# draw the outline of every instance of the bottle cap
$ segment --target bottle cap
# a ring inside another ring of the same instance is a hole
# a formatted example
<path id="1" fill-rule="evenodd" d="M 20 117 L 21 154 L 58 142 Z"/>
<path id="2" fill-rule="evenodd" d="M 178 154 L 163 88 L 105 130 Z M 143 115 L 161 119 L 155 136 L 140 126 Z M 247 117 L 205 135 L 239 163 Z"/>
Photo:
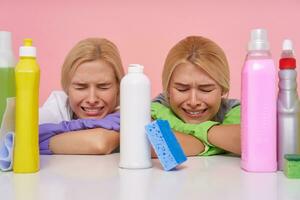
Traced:
<path id="1" fill-rule="evenodd" d="M 293 51 L 293 44 L 291 40 L 289 39 L 285 39 L 283 42 L 282 46 L 282 50 L 285 51 Z"/>
<path id="2" fill-rule="evenodd" d="M 291 40 L 289 39 L 285 39 L 282 44 L 282 52 L 281 56 L 282 58 L 285 57 L 294 57 L 294 53 L 293 44 Z"/>
<path id="3" fill-rule="evenodd" d="M 7 31 L 0 31 L 0 68 L 5 67 L 14 67 L 16 63 L 15 58 L 13 53 L 12 44 L 12 33 Z"/>
<path id="4" fill-rule="evenodd" d="M 0 51 L 10 51 L 12 47 L 11 43 L 12 39 L 12 37 L 11 32 L 5 31 L 0 31 Z"/>
<path id="5" fill-rule="evenodd" d="M 28 38 L 24 39 L 24 46 L 21 46 L 19 50 L 19 56 L 22 57 L 36 57 L 36 48 L 32 46 L 32 39 Z"/>
<path id="6" fill-rule="evenodd" d="M 128 71 L 128 73 L 142 73 L 144 68 L 145 67 L 139 64 L 129 64 Z"/>
<path id="7" fill-rule="evenodd" d="M 279 68 L 282 69 L 295 69 L 296 67 L 296 59 L 292 57 L 288 58 L 281 58 L 279 62 Z"/>
<path id="8" fill-rule="evenodd" d="M 251 30 L 250 40 L 248 44 L 248 49 L 249 51 L 254 50 L 268 50 L 270 49 L 268 39 L 267 31 L 264 29 L 255 29 Z"/>

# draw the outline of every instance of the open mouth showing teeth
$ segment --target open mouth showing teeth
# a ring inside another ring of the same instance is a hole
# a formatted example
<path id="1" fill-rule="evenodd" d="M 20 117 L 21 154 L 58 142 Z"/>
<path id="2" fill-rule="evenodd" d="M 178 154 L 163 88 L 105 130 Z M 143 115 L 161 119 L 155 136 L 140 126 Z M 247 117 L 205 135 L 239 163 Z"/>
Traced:
<path id="1" fill-rule="evenodd" d="M 207 109 L 208 108 L 196 111 L 190 111 L 183 109 L 185 113 L 189 116 L 194 118 L 203 116 L 207 110 Z"/>
<path id="2" fill-rule="evenodd" d="M 81 107 L 84 112 L 88 115 L 97 115 L 101 114 L 102 108 L 98 107 L 93 108 L 85 107 Z"/>

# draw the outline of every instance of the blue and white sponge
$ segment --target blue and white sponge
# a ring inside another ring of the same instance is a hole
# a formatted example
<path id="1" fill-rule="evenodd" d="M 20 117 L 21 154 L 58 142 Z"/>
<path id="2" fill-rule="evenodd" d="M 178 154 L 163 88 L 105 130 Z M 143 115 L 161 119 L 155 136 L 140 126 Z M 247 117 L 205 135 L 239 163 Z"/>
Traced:
<path id="1" fill-rule="evenodd" d="M 157 120 L 145 126 L 148 138 L 158 157 L 158 158 L 164 169 L 164 170 L 168 171 L 175 168 L 177 166 L 187 160 L 187 158 L 184 153 L 181 147 L 173 133 L 171 128 L 167 120 Z"/>

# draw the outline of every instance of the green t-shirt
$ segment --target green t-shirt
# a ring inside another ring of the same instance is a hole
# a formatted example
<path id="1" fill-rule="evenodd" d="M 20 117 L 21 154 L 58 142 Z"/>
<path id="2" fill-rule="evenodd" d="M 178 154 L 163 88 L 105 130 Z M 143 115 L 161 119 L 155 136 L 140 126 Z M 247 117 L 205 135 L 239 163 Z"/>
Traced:
<path id="1" fill-rule="evenodd" d="M 221 104 L 220 109 L 215 118 L 214 121 L 209 121 L 198 124 L 189 124 L 184 122 L 176 116 L 166 103 L 162 102 L 157 102 L 157 97 L 151 105 L 151 114 L 153 119 L 159 119 L 168 120 L 170 125 L 173 130 L 186 134 L 192 135 L 202 141 L 206 149 L 198 155 L 213 155 L 218 154 L 226 152 L 225 151 L 209 143 L 207 137 L 207 133 L 210 128 L 215 125 L 222 124 L 240 124 L 240 106 L 237 100 L 224 99 Z"/>

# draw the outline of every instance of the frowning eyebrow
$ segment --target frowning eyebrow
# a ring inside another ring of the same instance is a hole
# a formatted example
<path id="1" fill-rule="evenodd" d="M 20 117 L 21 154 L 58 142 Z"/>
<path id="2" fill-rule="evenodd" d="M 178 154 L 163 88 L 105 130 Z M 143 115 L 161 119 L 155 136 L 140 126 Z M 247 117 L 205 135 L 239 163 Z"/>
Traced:
<path id="1" fill-rule="evenodd" d="M 215 87 L 215 84 L 211 83 L 206 83 L 208 84 L 199 84 L 198 87 L 205 88 L 211 87 Z M 178 82 L 175 82 L 174 84 L 175 86 L 184 87 L 188 87 L 191 85 L 189 84 L 182 83 Z"/>
<path id="2" fill-rule="evenodd" d="M 77 86 L 86 86 L 87 84 L 86 83 L 78 82 L 73 82 L 72 85 Z"/>
<path id="3" fill-rule="evenodd" d="M 82 82 L 73 82 L 72 85 L 79 86 L 84 86 L 88 85 L 88 83 Z M 104 82 L 100 83 L 97 83 L 98 86 L 107 86 L 113 84 L 110 82 Z"/>
<path id="4" fill-rule="evenodd" d="M 83 81 L 76 81 L 76 80 L 71 83 L 73 84 L 89 84 L 87 82 Z M 112 82 L 108 81 L 100 81 L 95 83 L 99 84 L 109 84 Z"/>

